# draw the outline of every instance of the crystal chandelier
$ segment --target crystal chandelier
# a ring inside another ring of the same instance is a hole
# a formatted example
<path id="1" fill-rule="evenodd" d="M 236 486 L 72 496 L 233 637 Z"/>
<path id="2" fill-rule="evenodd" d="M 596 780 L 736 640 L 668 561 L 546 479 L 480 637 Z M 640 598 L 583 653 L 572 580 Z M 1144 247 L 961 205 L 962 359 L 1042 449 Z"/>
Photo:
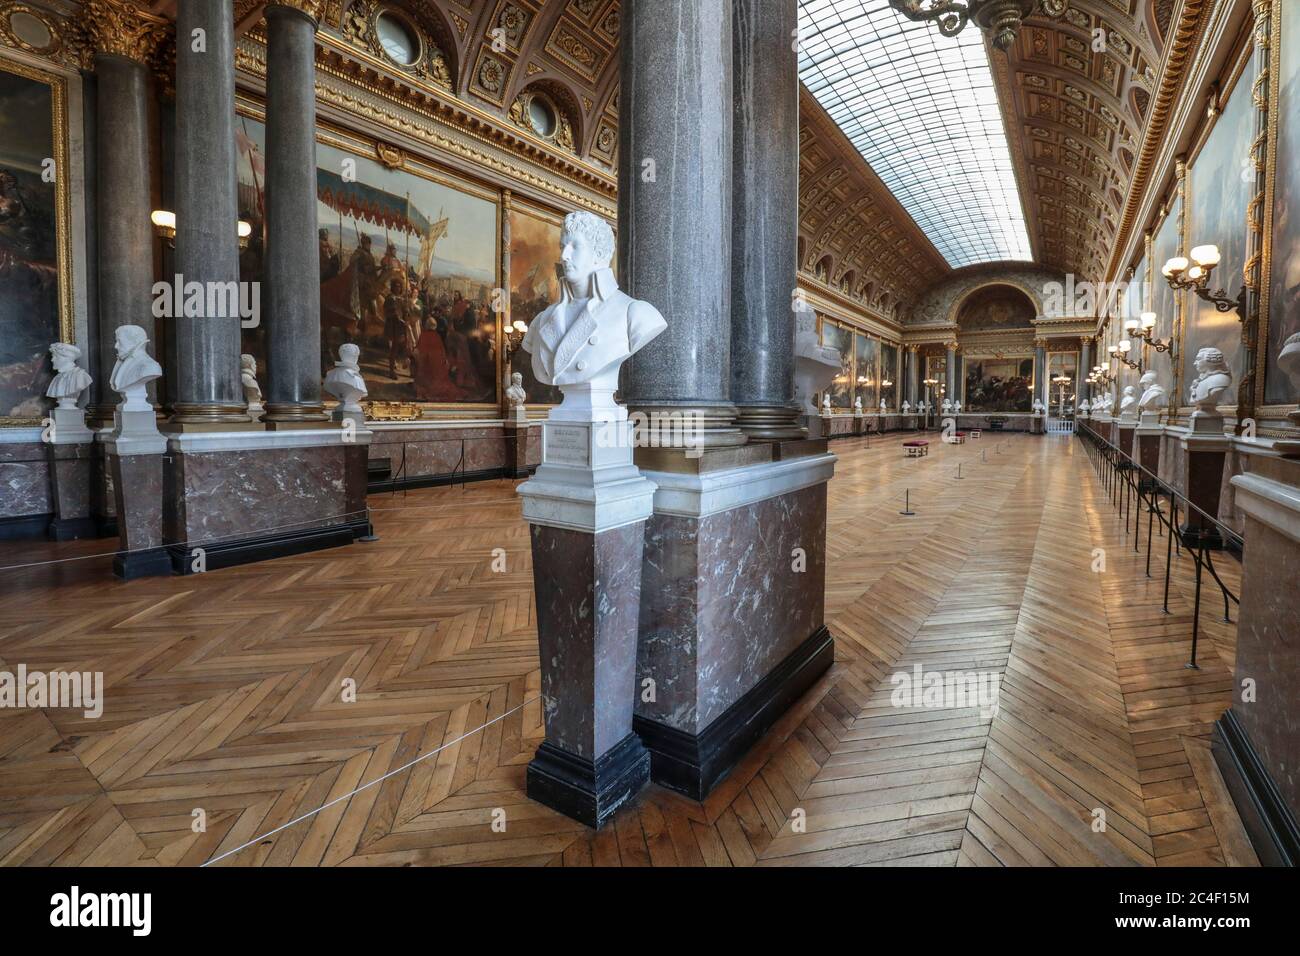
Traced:
<path id="1" fill-rule="evenodd" d="M 995 46 L 1004 51 L 1011 47 L 1024 19 L 1039 12 L 1053 18 L 1061 17 L 1067 7 L 1067 0 L 889 0 L 889 6 L 913 21 L 936 21 L 940 33 L 945 36 L 955 36 L 972 20 L 989 36 Z"/>

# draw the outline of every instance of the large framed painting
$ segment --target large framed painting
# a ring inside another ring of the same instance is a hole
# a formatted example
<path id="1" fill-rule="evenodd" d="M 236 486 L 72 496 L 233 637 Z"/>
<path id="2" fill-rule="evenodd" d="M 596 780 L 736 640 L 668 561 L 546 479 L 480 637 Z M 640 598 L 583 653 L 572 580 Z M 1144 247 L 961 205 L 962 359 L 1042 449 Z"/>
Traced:
<path id="1" fill-rule="evenodd" d="M 898 410 L 898 346 L 888 343 L 881 343 L 880 380 L 880 398 L 889 410 L 894 411 Z"/>
<path id="2" fill-rule="evenodd" d="M 855 334 L 855 383 L 854 402 L 861 397 L 863 409 L 867 412 L 878 411 L 879 393 L 879 340 L 860 334 Z"/>
<path id="3" fill-rule="evenodd" d="M 831 397 L 832 409 L 848 410 L 852 407 L 854 348 L 852 331 L 823 318 L 822 327 L 822 344 L 838 349 L 840 353 L 841 369 L 827 390 Z"/>
<path id="4" fill-rule="evenodd" d="M 1019 357 L 1005 358 L 972 356 L 966 359 L 965 392 L 964 410 L 970 412 L 997 413 L 1031 411 L 1033 396 L 1033 357 Z"/>
<path id="5" fill-rule="evenodd" d="M 1300 402 L 1300 373 L 1293 380 L 1277 360 L 1283 349 L 1300 350 L 1300 124 L 1294 120 L 1300 113 L 1300 11 L 1295 3 L 1274 3 L 1276 29 L 1273 34 L 1276 108 L 1272 114 L 1279 119 L 1272 130 L 1275 154 L 1269 164 L 1274 176 L 1270 220 L 1269 253 L 1266 259 L 1267 322 L 1264 400 L 1269 405 L 1288 405 Z"/>
<path id="6" fill-rule="evenodd" d="M 1250 153 L 1255 111 L 1248 78 L 1238 80 L 1214 126 L 1187 173 L 1186 235 L 1190 244 L 1216 243 L 1222 256 L 1212 275 L 1214 288 L 1225 287 L 1233 294 L 1240 288 L 1247 251 L 1247 206 L 1256 186 L 1253 164 L 1243 167 Z M 1246 355 L 1241 343 L 1241 327 L 1236 311 L 1219 312 L 1214 304 L 1192 295 L 1186 298 L 1185 338 L 1181 350 L 1182 382 L 1189 383 L 1198 376 L 1193 363 L 1200 348 L 1217 347 L 1224 355 L 1237 383 L 1244 376 Z M 1236 404 L 1236 388 L 1224 400 L 1223 405 Z"/>
<path id="7" fill-rule="evenodd" d="M 447 406 L 496 406 L 500 390 L 498 314 L 492 309 L 498 284 L 499 206 L 494 192 L 448 176 L 407 156 L 400 156 L 391 164 L 378 162 L 376 151 L 348 138 L 322 131 L 317 146 L 317 219 L 321 297 L 321 375 L 333 366 L 340 345 L 357 343 L 371 401 Z M 240 116 L 237 122 L 239 216 L 253 225 L 253 239 L 241 255 L 241 278 L 245 281 L 263 280 L 265 126 L 252 117 Z M 264 359 L 266 324 L 244 331 L 243 351 Z"/>
<path id="8" fill-rule="evenodd" d="M 509 210 L 510 260 L 509 293 L 511 323 L 522 320 L 527 326 L 546 308 L 559 299 L 560 291 L 557 271 L 563 218 L 557 214 L 515 204 Z M 510 357 L 511 372 L 521 372 L 528 405 L 558 404 L 563 399 L 558 387 L 545 385 L 537 381 L 532 369 L 531 355 L 518 349 Z"/>
<path id="9" fill-rule="evenodd" d="M 72 318 L 68 183 L 66 91 L 63 77 L 0 58 L 0 425 L 38 425 L 52 402 L 44 396 L 53 374 L 47 350 L 52 341 L 73 342 L 74 326 Z"/>

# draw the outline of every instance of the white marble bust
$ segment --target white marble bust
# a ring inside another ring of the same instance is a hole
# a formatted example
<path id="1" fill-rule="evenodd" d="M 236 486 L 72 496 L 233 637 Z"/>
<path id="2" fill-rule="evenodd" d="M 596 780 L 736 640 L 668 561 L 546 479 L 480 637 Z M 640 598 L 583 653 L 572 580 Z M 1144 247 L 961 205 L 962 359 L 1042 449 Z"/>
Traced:
<path id="1" fill-rule="evenodd" d="M 864 411 L 863 406 L 863 402 L 861 396 L 855 397 L 854 408 L 855 414 L 859 416 L 863 415 Z"/>
<path id="2" fill-rule="evenodd" d="M 364 414 L 358 402 L 369 393 L 359 367 L 360 348 L 352 343 L 345 343 L 339 349 L 339 360 L 327 374 L 324 383 L 325 390 L 337 398 L 341 403 L 334 416 L 337 421 L 346 418 L 358 419 Z"/>
<path id="3" fill-rule="evenodd" d="M 952 409 L 954 413 L 959 413 L 961 410 L 961 404 L 960 400 L 953 399 Z"/>
<path id="4" fill-rule="evenodd" d="M 911 404 L 906 400 L 904 400 L 901 406 L 901 411 L 905 414 L 909 413 L 911 408 Z"/>
<path id="5" fill-rule="evenodd" d="M 1121 418 L 1130 418 L 1136 413 L 1137 399 L 1134 386 L 1130 385 L 1124 387 L 1120 405 Z"/>
<path id="6" fill-rule="evenodd" d="M 1158 383 L 1156 371 L 1148 369 L 1139 380 L 1139 385 L 1144 389 L 1138 401 L 1138 409 L 1144 414 L 1156 412 L 1167 404 L 1167 391 Z"/>
<path id="7" fill-rule="evenodd" d="M 511 383 L 505 393 L 508 403 L 512 409 L 524 404 L 527 396 L 522 386 L 523 376 L 518 371 L 511 374 Z"/>
<path id="8" fill-rule="evenodd" d="M 255 356 L 245 353 L 240 355 L 241 375 L 241 383 L 245 400 L 249 413 L 254 419 L 264 411 L 262 400 L 262 392 L 256 378 L 257 367 Z"/>
<path id="9" fill-rule="evenodd" d="M 829 416 L 832 414 L 831 398 L 828 391 L 823 393 L 821 411 L 822 415 Z"/>
<path id="10" fill-rule="evenodd" d="M 1032 403 L 1032 410 L 1035 415 L 1042 415 L 1045 409 L 1043 404 L 1040 399 L 1035 398 Z"/>
<path id="11" fill-rule="evenodd" d="M 115 348 L 118 357 L 110 377 L 110 387 L 124 397 L 118 408 L 124 411 L 153 411 L 147 397 L 147 384 L 162 375 L 162 368 L 147 351 L 147 334 L 142 327 L 134 325 L 122 325 L 115 330 Z"/>
<path id="12" fill-rule="evenodd" d="M 1220 399 L 1232 384 L 1232 375 L 1221 350 L 1210 346 L 1199 350 L 1194 363 L 1198 376 L 1190 386 L 1189 401 L 1198 408 L 1195 414 L 1216 415 Z"/>
<path id="13" fill-rule="evenodd" d="M 881 413 L 887 413 L 887 405 L 886 400 L 882 399 L 879 404 L 879 408 Z"/>
<path id="14" fill-rule="evenodd" d="M 59 409 L 76 409 L 80 394 L 92 383 L 91 376 L 83 369 L 77 366 L 76 362 L 82 353 L 77 346 L 66 343 L 58 342 L 50 345 L 49 349 L 55 374 L 46 391 L 47 397 L 56 398 Z"/>
<path id="15" fill-rule="evenodd" d="M 951 401 L 946 398 L 942 401 L 941 408 L 942 412 L 947 413 L 951 411 Z"/>
<path id="16" fill-rule="evenodd" d="M 1284 342 L 1278 354 L 1277 361 L 1278 366 L 1291 380 L 1296 387 L 1300 387 L 1300 331 L 1288 337 Z"/>
<path id="17" fill-rule="evenodd" d="M 564 401 L 553 418 L 598 418 L 590 413 L 604 410 L 606 414 L 618 407 L 612 402 L 622 364 L 667 328 L 667 322 L 655 306 L 622 293 L 609 266 L 615 247 L 614 233 L 606 221 L 590 212 L 574 212 L 565 217 L 561 238 L 560 262 L 563 272 L 560 300 L 547 308 L 531 322 L 520 346 L 531 355 L 533 371 L 540 383 L 559 386 L 564 393 Z"/>

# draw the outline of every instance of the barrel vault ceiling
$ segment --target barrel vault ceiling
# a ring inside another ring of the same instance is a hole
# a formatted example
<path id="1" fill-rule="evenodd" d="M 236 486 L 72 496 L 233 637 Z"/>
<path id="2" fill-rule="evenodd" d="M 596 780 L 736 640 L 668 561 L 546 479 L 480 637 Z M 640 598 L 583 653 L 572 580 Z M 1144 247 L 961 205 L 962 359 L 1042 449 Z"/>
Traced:
<path id="1" fill-rule="evenodd" d="M 1007 55 L 990 51 L 1012 154 L 1017 160 L 1027 224 L 1037 263 L 1088 279 L 1101 279 L 1119 231 L 1120 220 L 1155 97 L 1162 54 L 1174 12 L 1175 0 L 1073 0 L 1062 19 L 1029 18 Z"/>
<path id="2" fill-rule="evenodd" d="M 1157 76 L 1177 0 L 1073 0 L 1062 19 L 1029 18 L 1010 52 L 990 51 L 1035 260 L 1042 266 L 1087 277 L 1100 277 L 1118 233 L 1121 215 L 1156 92 Z M 511 105 L 525 88 L 543 87 L 572 119 L 577 157 L 612 175 L 617 161 L 619 0 L 323 0 L 325 26 L 346 34 L 348 14 L 381 3 L 407 8 L 446 54 L 452 94 L 509 121 Z M 812 276 L 828 265 L 824 283 L 883 314 L 900 317 L 921 292 L 953 271 L 810 95 L 801 96 L 800 268 Z M 236 0 L 237 21 L 245 29 L 260 20 L 262 1 Z M 149 9 L 173 17 L 177 0 L 149 0 Z M 492 42 L 497 29 L 504 31 L 505 44 Z"/>

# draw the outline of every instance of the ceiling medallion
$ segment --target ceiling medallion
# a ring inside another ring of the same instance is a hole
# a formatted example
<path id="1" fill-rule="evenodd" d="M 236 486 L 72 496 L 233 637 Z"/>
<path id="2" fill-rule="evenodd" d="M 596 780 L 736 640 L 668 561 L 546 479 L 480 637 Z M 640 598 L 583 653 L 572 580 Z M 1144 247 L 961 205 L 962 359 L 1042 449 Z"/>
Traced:
<path id="1" fill-rule="evenodd" d="M 1005 53 L 1012 45 L 1024 19 L 1039 13 L 1054 18 L 1062 17 L 1067 7 L 1067 0 L 888 0 L 891 7 L 911 20 L 919 22 L 936 21 L 940 33 L 945 36 L 956 36 L 970 20 L 975 22 L 990 38 L 994 45 Z"/>

